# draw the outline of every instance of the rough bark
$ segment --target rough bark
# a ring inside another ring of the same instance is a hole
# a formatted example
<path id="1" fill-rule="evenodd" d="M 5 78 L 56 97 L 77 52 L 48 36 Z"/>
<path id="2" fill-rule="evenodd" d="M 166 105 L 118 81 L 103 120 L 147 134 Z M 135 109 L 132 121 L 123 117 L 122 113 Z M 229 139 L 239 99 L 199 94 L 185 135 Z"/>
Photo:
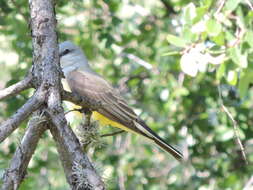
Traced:
<path id="1" fill-rule="evenodd" d="M 46 101 L 47 107 L 47 112 L 52 122 L 50 129 L 57 143 L 58 150 L 67 179 L 72 189 L 88 188 L 91 189 L 104 189 L 104 184 L 99 176 L 94 169 L 86 156 L 81 150 L 81 145 L 72 131 L 67 124 L 64 114 L 64 111 L 61 104 L 61 74 L 59 64 L 59 60 L 57 38 L 55 30 L 56 26 L 56 22 L 54 12 L 53 1 L 47 0 L 35 0 L 30 2 L 32 35 L 33 36 L 34 58 L 34 78 L 44 81 L 41 83 L 48 87 L 47 92 L 48 92 Z M 77 164 L 82 166 L 80 171 L 86 180 L 85 183 L 89 186 L 81 184 L 79 179 L 77 180 L 75 171 L 73 168 Z M 39 83 L 35 83 L 34 86 L 40 85 Z"/>
<path id="2" fill-rule="evenodd" d="M 101 190 L 105 189 L 104 184 L 96 172 L 92 165 L 88 159 L 84 154 L 81 149 L 81 147 L 77 138 L 73 132 L 62 119 L 61 115 L 56 117 L 52 117 L 54 118 L 53 125 L 50 126 L 50 130 L 56 143 L 58 152 L 60 154 L 60 158 L 63 165 L 64 169 L 68 182 L 71 186 L 72 189 L 92 189 Z"/>
<path id="3" fill-rule="evenodd" d="M 45 98 L 45 92 L 41 87 L 22 107 L 11 117 L 7 120 L 3 122 L 0 126 L 0 143 L 8 137 L 14 130 L 18 128 L 18 127 L 22 122 L 23 121 L 29 117 L 31 113 L 37 109 L 42 105 Z"/>
<path id="4" fill-rule="evenodd" d="M 4 182 L 2 188 L 2 190 L 16 190 L 25 177 L 26 174 L 26 170 L 40 138 L 43 133 L 47 128 L 47 127 L 43 114 L 36 112 L 33 116 L 28 123 L 28 127 L 22 140 L 20 145 L 16 150 L 9 167 L 6 171 L 4 177 Z"/>
<path id="5" fill-rule="evenodd" d="M 99 106 L 99 102 L 92 102 L 85 98 L 81 98 L 74 94 L 62 91 L 61 80 L 62 73 L 59 64 L 58 45 L 56 31 L 56 22 L 54 10 L 54 0 L 30 0 L 29 3 L 31 14 L 31 18 L 30 22 L 33 46 L 33 66 L 28 76 L 23 80 L 6 89 L 0 90 L 0 99 L 7 98 L 33 86 L 36 90 L 33 96 L 10 118 L 0 125 L 0 143 L 4 140 L 16 129 L 20 126 L 21 122 L 28 118 L 35 110 L 37 114 L 35 118 L 34 116 L 29 123 L 20 146 L 16 150 L 9 167 L 6 171 L 4 177 L 4 183 L 1 189 L 8 190 L 17 189 L 24 178 L 26 173 L 27 167 L 39 140 L 43 132 L 49 127 L 57 146 L 60 159 L 64 168 L 66 178 L 72 190 L 83 189 L 96 189 L 98 190 L 105 189 L 104 183 L 93 167 L 86 155 L 82 151 L 81 146 L 76 136 L 68 125 L 64 113 L 62 106 L 62 98 L 72 101 L 81 105 L 86 105 L 90 109 L 94 109 Z M 43 119 L 34 123 L 34 118 L 40 119 L 43 114 Z M 45 127 L 45 121 L 49 121 Z"/>

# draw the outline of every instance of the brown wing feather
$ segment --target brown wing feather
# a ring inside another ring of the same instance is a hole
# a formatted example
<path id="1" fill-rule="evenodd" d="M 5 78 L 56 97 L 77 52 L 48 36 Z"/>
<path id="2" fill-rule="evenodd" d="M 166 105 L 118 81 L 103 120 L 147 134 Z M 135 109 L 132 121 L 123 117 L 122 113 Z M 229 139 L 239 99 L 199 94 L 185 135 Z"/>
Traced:
<path id="1" fill-rule="evenodd" d="M 101 101 L 104 106 L 96 111 L 112 120 L 117 122 L 123 125 L 128 127 L 134 131 L 143 134 L 135 126 L 133 123 L 133 120 L 137 120 L 137 116 L 134 112 L 126 103 L 117 90 L 112 87 L 109 83 L 99 76 L 92 73 L 76 71 L 70 72 L 66 78 L 69 85 L 72 91 L 77 93 L 83 96 L 86 96 L 97 101 Z"/>

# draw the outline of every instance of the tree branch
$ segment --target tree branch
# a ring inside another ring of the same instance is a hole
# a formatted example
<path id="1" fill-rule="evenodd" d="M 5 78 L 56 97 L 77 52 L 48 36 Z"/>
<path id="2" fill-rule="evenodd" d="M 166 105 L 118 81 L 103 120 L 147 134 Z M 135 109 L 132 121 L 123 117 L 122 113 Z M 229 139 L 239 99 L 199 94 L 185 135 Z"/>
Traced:
<path id="1" fill-rule="evenodd" d="M 121 130 L 111 133 L 101 135 L 100 137 L 104 137 L 113 136 L 120 134 L 124 132 L 127 132 L 123 130 Z"/>
<path id="2" fill-rule="evenodd" d="M 27 168 L 31 158 L 34 152 L 38 142 L 41 136 L 47 128 L 47 126 L 45 123 L 45 119 L 41 116 L 44 116 L 38 112 L 36 112 L 33 116 L 28 123 L 28 127 L 23 138 L 21 142 L 21 144 L 16 150 L 9 167 L 4 174 L 2 190 L 14 190 L 18 189 L 19 186 L 25 177 Z"/>
<path id="3" fill-rule="evenodd" d="M 88 188 L 95 189 L 105 189 L 104 184 L 102 180 L 93 167 L 89 160 L 83 152 L 80 143 L 71 129 L 67 124 L 66 120 L 62 112 L 58 114 L 53 113 L 49 111 L 51 118 L 54 125 L 50 125 L 50 130 L 57 144 L 57 148 L 60 155 L 60 158 L 64 168 L 65 174 L 67 178 L 68 182 L 71 186 L 72 189 L 76 189 L 78 187 Z"/>
<path id="4" fill-rule="evenodd" d="M 248 180 L 243 188 L 243 190 L 249 190 L 253 188 L 253 175 L 252 175 L 249 180 Z"/>
<path id="5" fill-rule="evenodd" d="M 5 99 L 3 98 L 7 98 L 13 95 L 15 95 L 21 92 L 22 91 L 27 89 L 31 87 L 31 84 L 32 78 L 31 74 L 28 74 L 28 76 L 26 76 L 23 80 L 18 82 L 19 83 L 14 84 L 11 86 L 4 89 L 0 90 L 0 100 Z"/>
<path id="6" fill-rule="evenodd" d="M 245 161 L 245 164 L 249 164 L 248 163 L 244 147 L 240 139 L 239 134 L 238 127 L 239 129 L 237 122 L 232 115 L 226 106 L 224 105 L 222 97 L 220 85 L 218 85 L 219 101 L 221 105 L 221 107 L 223 110 L 227 115 L 232 122 L 233 124 L 234 135 L 235 141 L 237 144 L 240 150 L 240 154 L 241 158 Z"/>
<path id="7" fill-rule="evenodd" d="M 45 98 L 45 92 L 40 88 L 22 107 L 11 117 L 7 120 L 3 122 L 0 126 L 0 143 L 6 139 L 21 123 L 23 121 L 34 111 L 38 109 L 43 103 Z"/>
<path id="8" fill-rule="evenodd" d="M 35 70 L 34 75 L 38 83 L 34 86 L 41 85 L 39 81 L 43 81 L 47 87 L 47 101 L 46 99 L 47 107 L 46 112 L 47 112 L 52 122 L 50 126 L 50 130 L 57 144 L 58 149 L 67 180 L 73 190 L 84 188 L 87 189 L 105 189 L 104 184 L 99 176 L 95 171 L 88 159 L 81 151 L 81 147 L 78 140 L 73 132 L 69 127 L 65 118 L 64 111 L 61 104 L 61 84 L 57 38 L 56 33 L 56 24 L 53 0 L 33 0 L 29 1 L 31 12 L 31 22 L 33 41 Z M 41 70 L 44 73 L 41 75 Z"/>
<path id="9" fill-rule="evenodd" d="M 253 10 L 253 6 L 250 0 L 246 0 L 246 2 L 250 8 L 251 10 L 252 12 Z"/>

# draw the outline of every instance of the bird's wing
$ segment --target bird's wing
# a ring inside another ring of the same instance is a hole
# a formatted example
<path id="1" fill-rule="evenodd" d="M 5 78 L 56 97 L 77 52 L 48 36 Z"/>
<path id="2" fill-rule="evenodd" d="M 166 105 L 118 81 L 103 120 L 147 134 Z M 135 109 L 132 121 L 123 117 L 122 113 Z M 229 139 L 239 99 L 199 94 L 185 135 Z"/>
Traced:
<path id="1" fill-rule="evenodd" d="M 168 144 L 153 131 L 145 124 L 145 122 L 138 118 L 138 117 L 134 112 L 127 104 L 118 91 L 111 86 L 108 82 L 98 75 L 94 73 L 79 71 L 72 71 L 66 77 L 69 85 L 72 91 L 82 96 L 85 96 L 95 100 L 95 101 L 99 101 L 102 103 L 102 107 L 97 110 L 100 113 L 110 119 L 119 123 L 123 125 L 129 129 L 146 137 L 154 141 L 156 144 L 179 160 L 182 159 L 182 154 L 170 145 Z"/>
<path id="2" fill-rule="evenodd" d="M 132 121 L 137 121 L 138 117 L 135 113 L 127 104 L 118 91 L 111 86 L 108 82 L 98 75 L 94 73 L 85 72 L 81 71 L 71 71 L 66 78 L 68 83 L 70 87 L 71 91 L 85 97 L 89 97 L 91 100 L 94 99 L 94 101 L 100 101 L 102 105 L 97 111 L 108 118 L 121 124 L 138 133 L 140 133 L 145 136 L 147 136 L 137 129 Z"/>

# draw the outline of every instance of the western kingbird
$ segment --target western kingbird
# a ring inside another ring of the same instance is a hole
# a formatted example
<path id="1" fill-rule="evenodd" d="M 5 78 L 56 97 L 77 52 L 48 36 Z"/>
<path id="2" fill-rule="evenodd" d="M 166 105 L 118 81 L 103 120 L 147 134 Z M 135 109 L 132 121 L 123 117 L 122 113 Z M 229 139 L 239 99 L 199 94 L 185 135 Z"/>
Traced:
<path id="1" fill-rule="evenodd" d="M 133 110 L 128 106 L 127 102 L 123 99 L 118 90 L 114 88 L 102 77 L 92 70 L 83 52 L 80 48 L 69 41 L 66 41 L 59 44 L 60 63 L 69 87 L 70 87 L 71 91 L 78 94 L 79 96 L 88 97 L 92 100 L 101 102 L 101 107 L 97 110 L 92 112 L 92 116 L 95 120 L 99 120 L 102 124 L 109 125 L 120 128 L 124 130 L 139 134 L 153 141 L 160 147 L 167 152 L 173 155 L 177 160 L 182 160 L 183 156 L 179 151 L 167 143 L 152 130 L 147 126 L 145 122 L 138 117 Z"/>

